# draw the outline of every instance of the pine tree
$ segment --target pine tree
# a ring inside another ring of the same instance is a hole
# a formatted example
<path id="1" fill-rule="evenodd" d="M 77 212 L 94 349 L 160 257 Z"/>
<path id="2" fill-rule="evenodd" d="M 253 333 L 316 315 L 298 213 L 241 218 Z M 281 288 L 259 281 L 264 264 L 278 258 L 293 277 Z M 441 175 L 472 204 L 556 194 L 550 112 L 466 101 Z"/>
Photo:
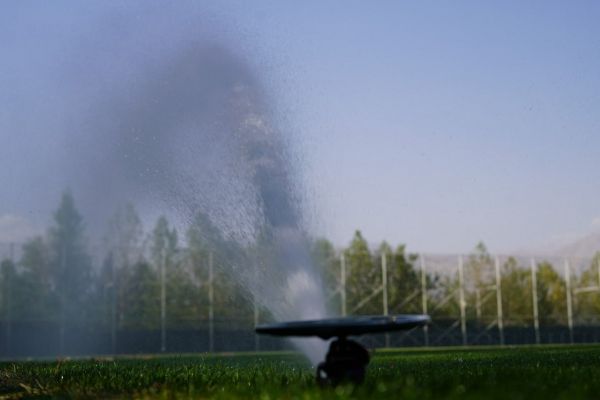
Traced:
<path id="1" fill-rule="evenodd" d="M 76 208 L 72 194 L 67 190 L 63 195 L 59 207 L 54 214 L 54 225 L 50 228 L 49 235 L 50 265 L 50 280 L 53 288 L 59 298 L 61 318 L 61 325 L 63 329 L 67 320 L 74 321 L 83 319 L 87 312 L 80 306 L 85 303 L 85 297 L 91 286 L 91 259 L 86 250 L 83 218 Z"/>

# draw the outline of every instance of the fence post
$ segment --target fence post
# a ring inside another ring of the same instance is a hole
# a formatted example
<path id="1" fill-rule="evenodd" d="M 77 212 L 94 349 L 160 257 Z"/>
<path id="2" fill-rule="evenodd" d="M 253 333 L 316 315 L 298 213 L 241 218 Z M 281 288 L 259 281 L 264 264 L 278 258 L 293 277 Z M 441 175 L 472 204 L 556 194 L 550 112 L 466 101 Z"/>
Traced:
<path id="1" fill-rule="evenodd" d="M 531 273 L 532 295 L 532 301 L 533 319 L 535 336 L 536 344 L 540 344 L 539 318 L 538 309 L 537 284 L 537 270 L 535 260 L 533 257 L 531 260 Z"/>
<path id="2" fill-rule="evenodd" d="M 214 351 L 214 303 L 213 270 L 213 254 L 211 250 L 209 253 L 209 262 L 208 291 L 209 313 L 208 317 L 209 331 L 209 353 Z"/>
<path id="3" fill-rule="evenodd" d="M 421 253 L 420 257 L 421 275 L 421 281 L 422 303 L 422 311 L 425 316 L 428 313 L 427 304 L 427 284 L 426 279 L 425 262 L 424 257 Z M 428 324 L 423 326 L 424 342 L 425 346 L 429 346 Z"/>
<path id="4" fill-rule="evenodd" d="M 481 293 L 480 288 L 475 288 L 476 302 L 476 315 L 477 323 L 480 324 L 481 322 L 481 315 L 482 317 L 481 308 Z"/>
<path id="5" fill-rule="evenodd" d="M 163 252 L 160 269 L 161 289 L 160 295 L 161 313 L 161 352 L 166 352 L 166 253 L 166 249 L 164 254 Z"/>
<path id="6" fill-rule="evenodd" d="M 341 312 L 342 316 L 346 316 L 346 267 L 345 256 L 343 252 L 342 251 L 340 258 L 340 263 L 341 269 L 340 274 L 341 274 L 340 278 L 341 284 Z"/>
<path id="7" fill-rule="evenodd" d="M 466 314 L 466 310 L 465 309 L 466 305 L 464 291 L 464 286 L 463 259 L 462 255 L 459 255 L 458 260 L 459 285 L 460 316 L 461 322 L 461 327 L 462 341 L 464 346 L 466 346 L 468 342 L 467 339 Z"/>
<path id="8" fill-rule="evenodd" d="M 258 326 L 259 322 L 259 310 L 258 303 L 255 297 L 254 306 L 254 323 L 255 327 Z M 260 350 L 260 338 L 258 334 L 254 334 L 255 342 L 255 352 L 261 351 Z"/>
<path id="9" fill-rule="evenodd" d="M 499 332 L 500 342 L 501 345 L 504 345 L 503 317 L 501 284 L 500 265 L 499 257 L 497 255 L 495 258 L 495 264 L 496 286 L 497 308 L 497 323 Z"/>
<path id="10" fill-rule="evenodd" d="M 570 342 L 572 345 L 574 341 L 573 332 L 573 325 L 572 302 L 571 286 L 570 277 L 570 267 L 568 259 L 565 259 L 565 265 L 564 263 L 565 272 L 566 294 L 567 309 L 567 313 L 569 333 Z"/>
<path id="11" fill-rule="evenodd" d="M 381 255 L 382 280 L 382 299 L 383 313 L 386 317 L 388 314 L 388 307 L 387 274 L 387 256 L 384 251 Z M 385 346 L 386 348 L 390 347 L 390 337 L 387 332 L 385 335 Z"/>
<path id="12" fill-rule="evenodd" d="M 116 354 L 116 350 L 117 340 L 116 335 L 117 319 L 116 315 L 117 307 L 117 288 L 115 270 L 115 263 L 114 258 L 111 257 L 111 286 L 110 284 L 111 290 L 111 345 L 112 355 Z"/>
<path id="13" fill-rule="evenodd" d="M 254 279 L 255 279 L 254 302 L 254 327 L 258 326 L 259 322 L 259 303 L 258 296 L 259 288 L 258 290 L 259 281 L 258 262 L 255 261 L 255 275 Z M 255 343 L 255 350 L 256 352 L 260 351 L 260 335 L 256 334 L 254 335 Z"/>
<path id="14" fill-rule="evenodd" d="M 10 277 L 10 271 L 4 279 L 8 279 L 4 282 L 5 290 L 6 290 L 5 297 L 6 317 L 5 326 L 6 332 L 5 330 L 6 351 L 5 356 L 10 356 L 12 329 L 12 315 L 11 311 L 12 305 L 12 291 L 11 287 L 13 282 L 8 281 Z M 9 255 L 11 262 L 12 266 L 15 266 L 14 255 L 14 243 L 9 243 Z"/>
<path id="15" fill-rule="evenodd" d="M 596 261 L 598 277 L 598 286 L 600 289 L 600 256 L 597 256 L 595 257 Z"/>
<path id="16" fill-rule="evenodd" d="M 64 293 L 60 293 L 60 305 L 61 309 L 60 311 L 59 334 L 59 354 L 64 357 L 64 341 L 65 331 L 66 317 L 65 313 L 66 303 Z M 66 274 L 66 268 L 67 264 L 66 257 L 66 245 L 64 241 L 61 250 L 61 264 L 62 274 Z"/>

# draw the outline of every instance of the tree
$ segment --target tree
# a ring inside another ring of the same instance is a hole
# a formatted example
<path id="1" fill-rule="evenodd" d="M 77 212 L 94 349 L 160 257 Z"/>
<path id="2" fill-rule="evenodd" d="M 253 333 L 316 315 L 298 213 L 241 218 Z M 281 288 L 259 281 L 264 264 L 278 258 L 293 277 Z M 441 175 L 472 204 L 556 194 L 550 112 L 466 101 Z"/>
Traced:
<path id="1" fill-rule="evenodd" d="M 5 259 L 0 264 L 1 280 L 1 315 L 0 319 L 3 320 L 5 329 L 4 336 L 7 345 L 1 347 L 4 348 L 4 354 L 10 354 L 10 349 L 12 322 L 18 314 L 14 312 L 19 309 L 19 303 L 23 301 L 23 295 L 25 292 L 23 289 L 16 271 L 16 267 L 13 261 L 9 259 Z M 17 303 L 17 307 L 15 307 L 15 303 Z"/>
<path id="2" fill-rule="evenodd" d="M 108 230 L 105 239 L 108 252 L 113 252 L 113 257 L 118 269 L 125 269 L 129 266 L 139 261 L 143 258 L 143 251 L 142 240 L 144 235 L 143 226 L 135 208 L 130 202 L 117 209 L 115 213 L 111 218 L 108 225 Z"/>
<path id="3" fill-rule="evenodd" d="M 336 254 L 333 244 L 325 238 L 320 238 L 313 241 L 311 247 L 311 257 L 318 273 L 319 273 L 323 280 L 324 288 L 326 293 L 332 293 L 337 290 L 340 284 L 341 277 L 340 272 L 341 272 L 340 261 Z M 332 298 L 332 304 L 328 304 L 329 308 L 335 310 L 340 310 L 341 305 L 340 300 L 340 296 L 336 296 Z"/>
<path id="4" fill-rule="evenodd" d="M 158 273 L 157 277 L 161 286 L 161 298 L 164 290 L 167 325 L 172 328 L 192 327 L 197 319 L 198 311 L 193 300 L 197 295 L 197 289 L 194 285 L 189 272 L 185 270 L 184 264 L 179 256 L 178 241 L 178 236 L 175 228 L 170 228 L 166 218 L 162 215 L 157 222 L 151 236 L 151 249 L 152 259 Z"/>
<path id="5" fill-rule="evenodd" d="M 554 268 L 552 264 L 546 260 L 537 265 L 537 287 L 538 309 L 540 324 L 566 324 L 566 287 L 563 279 Z"/>
<path id="6" fill-rule="evenodd" d="M 493 289 L 496 283 L 494 261 L 483 242 L 479 242 L 476 246 L 474 250 L 469 256 L 464 266 L 464 282 L 466 303 L 475 305 L 474 309 L 467 308 L 467 315 L 471 318 L 475 318 L 479 321 L 487 319 L 495 319 L 497 316 L 497 304 Z"/>
<path id="7" fill-rule="evenodd" d="M 131 273 L 127 275 L 126 279 L 123 283 L 123 290 L 121 298 L 122 311 L 120 325 L 127 329 L 156 329 L 159 327 L 160 315 L 160 286 L 157 274 L 149 263 L 144 261 L 139 261 L 131 266 Z"/>
<path id="8" fill-rule="evenodd" d="M 27 318 L 40 320 L 59 316 L 59 307 L 58 292 L 54 290 L 53 285 L 52 269 L 50 255 L 50 250 L 42 237 L 37 237 L 30 240 L 23 245 L 23 252 L 19 263 L 22 269 L 19 280 L 23 290 L 27 293 L 26 300 L 26 304 L 22 304 L 22 308 L 19 314 L 20 318 Z"/>
<path id="9" fill-rule="evenodd" d="M 144 233 L 141 221 L 134 206 L 129 202 L 123 206 L 119 207 L 109 221 L 105 241 L 107 252 L 100 274 L 100 281 L 97 289 L 101 292 L 106 311 L 103 315 L 107 317 L 113 331 L 117 329 L 121 322 L 126 319 L 124 315 L 129 306 L 124 299 L 130 297 L 127 292 L 133 274 L 132 267 L 144 261 L 144 247 L 142 242 Z"/>
<path id="10" fill-rule="evenodd" d="M 51 283 L 59 298 L 62 330 L 64 330 L 66 320 L 73 321 L 82 319 L 86 314 L 81 305 L 85 303 L 85 297 L 90 288 L 91 280 L 91 259 L 85 249 L 84 226 L 83 219 L 76 207 L 72 194 L 67 190 L 62 196 L 61 202 L 54 215 L 54 225 L 50 228 L 49 237 Z"/>
<path id="11" fill-rule="evenodd" d="M 381 271 L 376 269 L 371 252 L 367 243 L 360 231 L 356 231 L 349 248 L 345 251 L 346 257 L 348 275 L 347 282 L 348 304 L 356 308 L 357 314 L 380 314 L 382 309 L 381 297 L 373 295 L 375 290 L 380 287 L 382 282 Z M 352 307 L 349 307 L 349 313 L 352 313 Z"/>
<path id="12" fill-rule="evenodd" d="M 418 259 L 418 255 L 414 254 L 407 254 L 405 245 L 399 245 L 392 255 L 391 264 L 388 264 L 388 271 L 389 276 L 388 280 L 390 309 L 395 313 L 418 313 L 422 312 L 421 293 L 421 279 L 419 271 L 415 269 L 414 264 Z"/>
<path id="13" fill-rule="evenodd" d="M 169 224 L 165 216 L 161 216 L 158 220 L 152 233 L 151 241 L 152 243 L 151 252 L 155 265 L 159 265 L 163 263 L 170 265 L 174 263 L 178 244 L 178 237 L 177 232 L 174 228 L 170 229 Z"/>
<path id="14" fill-rule="evenodd" d="M 235 318 L 242 316 L 249 320 L 251 306 L 247 300 L 247 291 L 241 288 L 227 273 L 231 274 L 235 273 L 248 278 L 250 274 L 246 271 L 235 272 L 236 268 L 249 268 L 254 260 L 250 259 L 239 246 L 225 239 L 207 215 L 198 212 L 187 232 L 188 249 L 186 259 L 195 283 L 195 290 L 197 294 L 189 299 L 189 307 L 194 309 L 196 320 L 203 317 L 208 319 L 210 301 L 209 297 L 211 284 L 212 286 L 212 303 L 214 316 L 224 318 L 228 317 Z M 212 263 L 212 283 L 210 273 L 211 261 Z M 190 291 L 194 289 L 190 287 L 185 290 Z"/>
<path id="15" fill-rule="evenodd" d="M 209 254 L 213 251 L 213 256 L 218 243 L 222 240 L 219 232 L 210 221 L 208 217 L 202 213 L 198 213 L 195 217 L 187 232 L 187 239 L 188 245 L 187 254 L 187 258 L 191 265 L 195 280 L 200 285 L 204 285 L 208 280 L 208 262 Z"/>
<path id="16" fill-rule="evenodd" d="M 458 293 L 459 287 L 460 287 L 458 273 L 446 274 L 436 278 L 437 283 L 435 291 L 428 293 L 429 313 L 435 320 L 440 319 L 457 319 L 460 315 L 460 309 Z"/>
<path id="17" fill-rule="evenodd" d="M 528 269 L 520 266 L 514 257 L 509 257 L 503 265 L 501 279 L 502 303 L 502 308 L 506 324 L 527 325 L 531 325 L 532 316 L 531 273 Z"/>
<path id="18" fill-rule="evenodd" d="M 575 297 L 573 297 L 576 309 L 575 314 L 579 316 L 579 318 L 583 319 L 582 323 L 598 323 L 598 315 L 600 315 L 600 296 L 597 290 L 580 293 Z M 600 252 L 597 252 L 594 256 L 586 269 L 582 273 L 578 281 L 577 286 L 582 287 L 598 287 L 600 283 Z"/>
<path id="19" fill-rule="evenodd" d="M 116 276 L 116 272 L 115 260 L 113 252 L 109 251 L 105 257 L 100 272 L 100 276 L 95 281 L 95 292 L 94 311 L 98 316 L 98 318 L 105 327 L 109 327 L 111 334 L 111 348 L 113 353 L 116 352 L 117 342 L 118 312 Z"/>

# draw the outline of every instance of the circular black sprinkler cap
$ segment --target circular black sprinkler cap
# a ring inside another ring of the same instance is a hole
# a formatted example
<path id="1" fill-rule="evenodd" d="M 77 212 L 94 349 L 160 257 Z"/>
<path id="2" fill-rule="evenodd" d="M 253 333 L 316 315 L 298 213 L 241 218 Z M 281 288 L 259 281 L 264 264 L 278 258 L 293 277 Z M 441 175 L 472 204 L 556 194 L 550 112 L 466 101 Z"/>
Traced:
<path id="1" fill-rule="evenodd" d="M 329 350 L 324 361 L 317 366 L 317 382 L 322 385 L 337 385 L 343 382 L 350 382 L 358 384 L 363 382 L 369 360 L 369 352 L 360 344 L 346 337 L 372 333 L 379 333 L 411 329 L 419 326 L 423 326 L 429 323 L 431 319 L 428 315 L 396 315 L 392 316 L 366 316 L 335 318 L 317 320 L 295 321 L 260 325 L 255 328 L 256 333 L 278 336 L 288 336 L 305 337 L 316 336 L 325 340 L 336 337 L 330 344 Z"/>

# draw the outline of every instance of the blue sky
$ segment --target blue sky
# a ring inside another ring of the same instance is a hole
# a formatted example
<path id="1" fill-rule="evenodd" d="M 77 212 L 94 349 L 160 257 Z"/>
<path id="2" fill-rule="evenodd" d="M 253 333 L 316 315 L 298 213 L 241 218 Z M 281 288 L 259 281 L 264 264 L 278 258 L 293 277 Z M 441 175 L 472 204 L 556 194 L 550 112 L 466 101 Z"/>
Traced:
<path id="1" fill-rule="evenodd" d="M 600 2 L 415 2 L 232 2 L 213 2 L 181 2 L 172 7 L 160 2 L 129 2 L 125 4 L 31 3 L 23 2 L 5 3 L 0 18 L 0 40 L 3 50 L 0 77 L 0 169 L 0 219 L 20 215 L 33 226 L 42 226 L 65 181 L 59 173 L 64 143 L 62 134 L 69 121 L 69 113 L 86 106 L 87 87 L 80 87 L 83 67 L 92 68 L 110 85 L 112 77 L 125 73 L 135 74 L 136 61 L 114 55 L 141 38 L 153 38 L 152 47 L 142 40 L 136 52 L 163 54 L 169 40 L 186 40 L 186 34 L 212 36 L 227 41 L 254 64 L 291 135 L 303 158 L 300 170 L 310 205 L 311 227 L 342 245 L 358 227 L 371 242 L 407 243 L 414 250 L 444 252 L 468 251 L 481 239 L 493 250 L 506 252 L 582 235 L 597 229 L 600 215 L 600 29 Z"/>

